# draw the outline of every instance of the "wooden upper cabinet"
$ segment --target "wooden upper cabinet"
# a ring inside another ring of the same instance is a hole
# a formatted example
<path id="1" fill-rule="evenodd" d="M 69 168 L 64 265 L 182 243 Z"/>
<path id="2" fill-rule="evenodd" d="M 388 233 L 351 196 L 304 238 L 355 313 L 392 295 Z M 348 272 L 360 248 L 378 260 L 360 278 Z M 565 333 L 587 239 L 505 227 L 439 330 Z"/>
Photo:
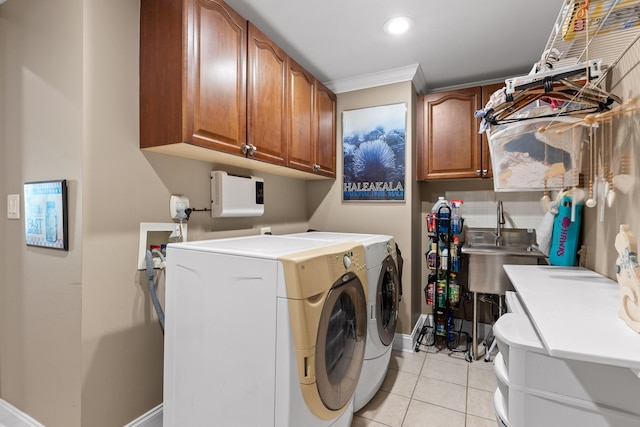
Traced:
<path id="1" fill-rule="evenodd" d="M 187 103 L 188 115 L 192 120 L 186 122 L 194 126 L 186 131 L 191 135 L 194 143 L 234 152 L 241 150 L 246 141 L 246 37 L 247 21 L 223 2 L 218 0 L 196 0 L 187 2 L 189 23 L 187 27 L 191 29 L 191 36 L 188 40 L 187 64 L 192 78 L 187 78 Z"/>
<path id="2" fill-rule="evenodd" d="M 315 99 L 317 123 L 316 152 L 316 157 L 314 171 L 319 174 L 334 177 L 336 176 L 336 95 L 320 82 L 316 80 L 315 89 Z"/>
<path id="3" fill-rule="evenodd" d="M 273 164 L 286 165 L 288 144 L 287 139 L 287 88 L 288 58 L 285 52 L 281 49 L 251 23 L 249 23 L 248 54 L 248 75 L 247 122 L 248 126 L 247 140 L 250 147 L 256 147 L 251 157 L 269 162 Z"/>
<path id="4" fill-rule="evenodd" d="M 221 0 L 189 0 L 185 1 L 161 0 L 141 0 L 140 75 L 140 95 L 141 148 L 184 142 L 213 149 L 240 154 L 246 142 L 246 87 L 247 21 Z"/>
<path id="5" fill-rule="evenodd" d="M 480 119 L 475 118 L 475 112 L 485 106 L 494 92 L 504 87 L 504 82 L 430 94 L 419 97 L 417 108 L 417 141 L 418 157 L 417 180 L 461 178 L 491 178 L 493 174 L 488 141 L 485 133 L 479 134 Z"/>
<path id="6" fill-rule="evenodd" d="M 263 33 L 221 0 L 141 0 L 140 19 L 140 148 L 157 152 L 259 170 L 268 170 L 272 173 L 309 178 L 309 174 L 335 177 L 335 95 L 295 62 Z M 280 170 L 270 165 L 284 166 Z"/>
<path id="7" fill-rule="evenodd" d="M 428 94 L 419 98 L 417 111 L 418 141 L 418 180 L 422 180 L 438 178 L 470 178 L 479 176 L 481 154 L 480 145 L 480 135 L 478 131 L 479 120 L 474 117 L 474 112 L 481 108 L 481 91 L 480 86 L 464 89 Z"/>
<path id="8" fill-rule="evenodd" d="M 288 112 L 289 167 L 312 173 L 330 177 L 335 177 L 336 144 L 335 139 L 336 96 L 312 75 L 293 60 L 289 58 L 289 105 Z"/>
<path id="9" fill-rule="evenodd" d="M 316 134 L 314 112 L 315 78 L 308 72 L 294 61 L 289 58 L 288 73 L 289 88 L 288 105 L 288 115 L 289 167 L 313 173 L 313 167 L 315 154 L 313 151 L 315 146 L 314 141 Z"/>

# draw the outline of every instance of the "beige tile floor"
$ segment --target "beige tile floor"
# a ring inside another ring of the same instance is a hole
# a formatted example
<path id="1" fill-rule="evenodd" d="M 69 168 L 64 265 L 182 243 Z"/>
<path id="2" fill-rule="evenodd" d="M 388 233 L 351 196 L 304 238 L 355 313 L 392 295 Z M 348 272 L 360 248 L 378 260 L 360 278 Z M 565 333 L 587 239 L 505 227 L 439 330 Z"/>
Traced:
<path id="1" fill-rule="evenodd" d="M 354 415 L 351 427 L 497 427 L 493 403 L 493 394 L 497 386 L 492 364 L 481 359 L 470 363 L 465 361 L 463 353 L 453 353 L 447 350 L 438 351 L 435 347 L 423 347 L 419 353 L 393 351 L 387 375 L 380 389 L 370 402 Z"/>

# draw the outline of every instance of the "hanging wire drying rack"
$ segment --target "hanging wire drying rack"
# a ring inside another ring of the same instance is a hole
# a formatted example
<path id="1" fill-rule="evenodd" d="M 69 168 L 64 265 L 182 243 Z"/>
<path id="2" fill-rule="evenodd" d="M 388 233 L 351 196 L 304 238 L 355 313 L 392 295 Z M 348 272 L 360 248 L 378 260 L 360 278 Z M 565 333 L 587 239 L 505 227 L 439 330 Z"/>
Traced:
<path id="1" fill-rule="evenodd" d="M 555 63 L 554 68 L 573 66 L 596 58 L 600 59 L 603 72 L 595 83 L 597 85 L 606 77 L 607 71 L 614 67 L 619 62 L 621 58 L 640 37 L 640 0 L 597 0 L 585 1 L 565 0 L 559 13 L 541 57 L 541 63 Z M 587 15 L 590 20 L 586 22 Z"/>

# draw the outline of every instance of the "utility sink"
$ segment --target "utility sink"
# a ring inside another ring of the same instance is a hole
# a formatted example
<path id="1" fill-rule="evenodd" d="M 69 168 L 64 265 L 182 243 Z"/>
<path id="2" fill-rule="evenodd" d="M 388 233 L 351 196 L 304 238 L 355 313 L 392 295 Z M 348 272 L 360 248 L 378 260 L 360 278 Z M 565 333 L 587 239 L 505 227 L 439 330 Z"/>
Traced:
<path id="1" fill-rule="evenodd" d="M 500 229 L 500 237 L 494 228 L 467 228 L 465 235 L 465 241 L 461 250 L 463 254 L 469 257 L 468 282 L 470 292 L 503 295 L 512 288 L 511 284 L 503 269 L 504 264 L 539 264 L 545 257 L 536 244 L 536 235 L 534 229 Z"/>
<path id="2" fill-rule="evenodd" d="M 506 292 L 514 289 L 503 268 L 503 265 L 518 264 L 537 264 L 544 263 L 545 256 L 538 247 L 534 229 L 500 228 L 500 234 L 497 233 L 498 228 L 467 228 L 464 237 L 465 241 L 461 249 L 463 255 L 468 257 L 468 286 L 473 295 L 473 307 L 472 346 L 473 358 L 478 360 L 478 340 L 477 333 L 478 311 L 478 294 L 495 294 L 500 296 L 500 312 L 502 312 L 502 299 Z M 502 224 L 499 220 L 498 227 Z"/>

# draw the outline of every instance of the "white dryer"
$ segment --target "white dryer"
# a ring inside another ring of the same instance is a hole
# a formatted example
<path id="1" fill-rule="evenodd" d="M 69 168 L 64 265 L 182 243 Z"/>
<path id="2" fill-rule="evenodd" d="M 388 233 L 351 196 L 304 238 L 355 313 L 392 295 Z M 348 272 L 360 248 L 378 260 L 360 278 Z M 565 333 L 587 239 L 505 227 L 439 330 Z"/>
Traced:
<path id="1" fill-rule="evenodd" d="M 316 427 L 349 427 L 353 416 L 353 397 L 364 359 L 366 336 L 366 280 L 365 253 L 362 245 L 348 243 L 332 244 L 326 241 L 296 239 L 279 236 L 252 236 L 248 237 L 170 244 L 167 249 L 165 328 L 164 403 L 164 427 L 219 425 L 223 426 Z"/>
<path id="2" fill-rule="evenodd" d="M 332 242 L 354 242 L 362 244 L 365 249 L 365 260 L 367 268 L 368 293 L 367 314 L 367 340 L 362 373 L 356 389 L 354 400 L 354 412 L 365 406 L 377 392 L 385 378 L 390 360 L 393 340 L 395 335 L 398 315 L 399 293 L 400 280 L 397 263 L 397 256 L 394 237 L 385 235 L 311 231 L 311 232 L 291 234 L 286 237 L 291 237 L 318 240 L 326 240 Z"/>

